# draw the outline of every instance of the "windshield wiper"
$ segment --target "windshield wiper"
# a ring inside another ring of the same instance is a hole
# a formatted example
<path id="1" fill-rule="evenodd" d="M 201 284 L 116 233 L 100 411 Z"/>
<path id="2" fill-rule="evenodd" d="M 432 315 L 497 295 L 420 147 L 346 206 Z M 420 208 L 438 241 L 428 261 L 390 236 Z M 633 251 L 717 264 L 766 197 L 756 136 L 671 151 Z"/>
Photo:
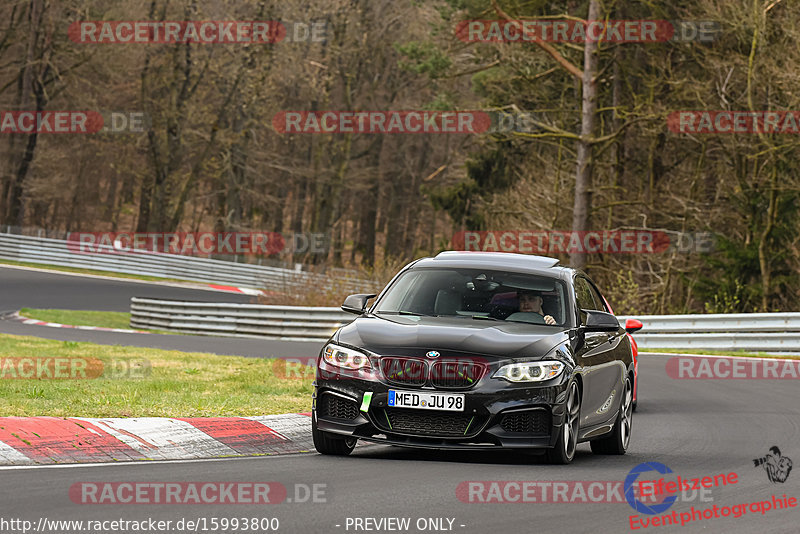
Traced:
<path id="1" fill-rule="evenodd" d="M 504 321 L 501 319 L 489 316 L 473 315 L 469 316 L 465 317 L 470 317 L 475 320 L 480 320 L 499 321 Z"/>
<path id="2" fill-rule="evenodd" d="M 415 312 L 404 310 L 397 311 L 376 311 L 375 314 L 378 315 L 403 315 L 418 316 L 433 317 L 437 317 L 437 315 L 428 314 Z"/>
<path id="3" fill-rule="evenodd" d="M 512 322 L 524 324 L 528 324 L 540 326 L 562 327 L 563 327 L 563 325 L 555 324 L 539 323 L 527 321 L 519 320 L 513 320 L 507 319 L 504 321 L 508 322 Z"/>
<path id="4" fill-rule="evenodd" d="M 460 318 L 468 318 L 478 320 L 501 321 L 503 320 L 491 316 L 475 315 L 464 314 L 464 315 L 458 314 L 460 315 L 447 315 L 443 317 Z"/>

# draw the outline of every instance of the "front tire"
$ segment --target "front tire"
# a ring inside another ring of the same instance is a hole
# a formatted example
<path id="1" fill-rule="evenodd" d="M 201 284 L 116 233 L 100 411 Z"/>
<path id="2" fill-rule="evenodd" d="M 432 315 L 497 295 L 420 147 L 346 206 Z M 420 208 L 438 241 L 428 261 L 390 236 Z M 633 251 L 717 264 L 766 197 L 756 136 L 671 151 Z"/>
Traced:
<path id="1" fill-rule="evenodd" d="M 633 410 L 632 393 L 632 388 L 630 378 L 626 378 L 623 402 L 611 433 L 605 437 L 590 442 L 591 448 L 594 454 L 615 455 L 621 455 L 626 453 L 630 441 L 632 425 L 632 414 Z"/>
<path id="2" fill-rule="evenodd" d="M 580 392 L 577 383 L 574 381 L 570 383 L 567 398 L 565 404 L 565 409 L 564 422 L 558 435 L 557 442 L 555 447 L 546 451 L 547 459 L 549 463 L 563 465 L 568 464 L 574 459 L 577 444 L 581 402 Z"/>
<path id="3" fill-rule="evenodd" d="M 325 455 L 346 456 L 352 452 L 356 445 L 357 439 L 353 438 L 342 437 L 322 431 L 317 428 L 316 417 L 316 413 L 312 417 L 312 437 L 315 448 L 320 453 Z"/>

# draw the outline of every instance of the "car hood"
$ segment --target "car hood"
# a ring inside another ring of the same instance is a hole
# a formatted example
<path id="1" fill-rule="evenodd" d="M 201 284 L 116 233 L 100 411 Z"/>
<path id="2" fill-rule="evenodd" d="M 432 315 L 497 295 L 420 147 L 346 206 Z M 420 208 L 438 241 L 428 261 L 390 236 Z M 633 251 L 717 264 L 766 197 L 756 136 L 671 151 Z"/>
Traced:
<path id="1" fill-rule="evenodd" d="M 445 355 L 449 353 L 469 353 L 497 359 L 542 357 L 554 347 L 568 340 L 568 332 L 553 327 L 511 322 L 490 322 L 463 317 L 377 316 L 372 315 L 361 317 L 341 328 L 335 337 L 335 341 L 381 354 L 422 355 L 434 349 Z"/>

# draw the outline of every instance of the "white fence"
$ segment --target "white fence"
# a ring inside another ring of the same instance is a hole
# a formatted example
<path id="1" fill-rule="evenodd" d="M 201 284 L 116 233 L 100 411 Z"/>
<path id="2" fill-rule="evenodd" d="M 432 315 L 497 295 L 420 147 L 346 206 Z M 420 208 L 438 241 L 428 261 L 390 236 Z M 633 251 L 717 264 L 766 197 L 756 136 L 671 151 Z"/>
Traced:
<path id="1" fill-rule="evenodd" d="M 636 316 L 645 326 L 633 336 L 641 349 L 669 349 L 734 350 L 776 352 L 800 352 L 800 313 L 754 313 L 752 314 L 712 314 Z M 625 317 L 621 317 L 620 322 L 624 324 Z"/>
<path id="2" fill-rule="evenodd" d="M 109 252 L 91 253 L 78 252 L 68 248 L 68 242 L 64 240 L 0 233 L 0 258 L 14 261 L 89 269 L 101 271 L 229 285 L 281 292 L 290 292 L 296 288 L 313 287 L 327 288 L 334 284 L 354 293 L 370 291 L 376 284 L 369 281 L 338 276 L 334 278 L 320 274 L 281 268 L 211 259 L 150 252 L 122 253 L 111 248 L 94 245 L 98 250 L 105 250 Z"/>
<path id="3" fill-rule="evenodd" d="M 340 326 L 353 320 L 355 315 L 343 312 L 339 308 L 327 307 L 305 307 L 175 301 L 159 300 L 133 297 L 131 301 L 131 327 L 163 330 L 184 333 L 222 336 L 255 337 L 304 341 L 325 340 Z"/>

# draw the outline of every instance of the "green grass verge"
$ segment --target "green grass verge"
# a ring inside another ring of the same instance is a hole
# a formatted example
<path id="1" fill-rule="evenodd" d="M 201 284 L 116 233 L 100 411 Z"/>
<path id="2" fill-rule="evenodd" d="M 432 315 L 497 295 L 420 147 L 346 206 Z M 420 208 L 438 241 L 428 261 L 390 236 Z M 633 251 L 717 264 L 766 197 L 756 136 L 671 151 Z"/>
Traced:
<path id="1" fill-rule="evenodd" d="M 772 358 L 795 359 L 800 359 L 800 354 L 796 355 L 777 355 L 760 352 L 755 353 L 740 351 L 719 351 L 700 349 L 644 349 L 640 348 L 639 353 L 665 353 L 688 354 L 723 356 L 737 357 L 757 357 Z"/>
<path id="2" fill-rule="evenodd" d="M 116 312 L 73 310 L 39 309 L 22 308 L 19 313 L 22 317 L 74 326 L 89 326 L 132 330 L 130 323 L 130 314 L 126 312 Z M 137 328 L 137 330 L 153 333 L 173 335 L 185 335 L 179 332 L 174 332 L 151 329 L 143 329 Z"/>
<path id="3" fill-rule="evenodd" d="M 19 311 L 21 316 L 47 322 L 53 322 L 67 325 L 82 326 L 92 326 L 121 329 L 131 329 L 129 324 L 130 320 L 130 314 L 126 312 L 119 312 L 43 309 L 36 309 L 24 308 Z"/>
<path id="4" fill-rule="evenodd" d="M 90 343 L 66 342 L 0 334 L 0 413 L 4 416 L 36 416 L 133 417 L 248 416 L 309 411 L 311 406 L 311 371 L 304 374 L 307 379 L 282 379 L 283 361 L 131 347 L 97 345 Z M 12 378 L 21 368 L 19 358 L 34 358 L 41 362 L 48 358 L 73 358 L 85 362 L 102 361 L 108 376 L 82 379 Z M 123 370 L 141 363 L 143 359 L 149 362 L 150 374 L 139 371 L 132 376 L 116 377 Z"/>

